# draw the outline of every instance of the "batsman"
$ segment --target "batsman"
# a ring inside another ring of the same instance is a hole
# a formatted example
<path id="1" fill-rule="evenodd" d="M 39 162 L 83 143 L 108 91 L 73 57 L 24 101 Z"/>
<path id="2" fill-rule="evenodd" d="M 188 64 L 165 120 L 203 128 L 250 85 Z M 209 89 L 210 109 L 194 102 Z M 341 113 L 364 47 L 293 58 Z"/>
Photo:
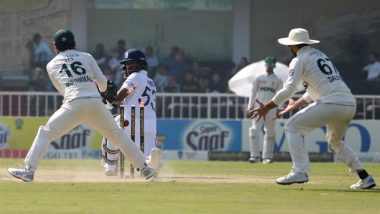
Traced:
<path id="1" fill-rule="evenodd" d="M 129 136 L 131 133 L 131 110 L 132 106 L 138 107 L 143 106 L 144 115 L 143 116 L 143 129 L 144 133 L 140 133 L 140 111 L 136 111 L 134 116 L 135 120 L 134 136 L 135 144 L 138 148 L 142 148 L 148 165 L 157 170 L 157 175 L 160 167 L 161 155 L 160 149 L 156 148 L 156 124 L 155 101 L 156 87 L 154 81 L 149 78 L 147 74 L 147 64 L 145 55 L 141 50 L 135 49 L 129 49 L 124 54 L 124 58 L 120 62 L 124 78 L 126 79 L 117 93 L 115 104 L 124 104 L 124 130 Z M 108 176 L 113 176 L 117 175 L 117 164 L 120 156 L 120 152 L 118 147 L 107 139 L 103 138 L 101 149 L 102 149 L 103 164 L 105 168 L 105 174 Z M 115 119 L 119 125 L 120 115 L 116 115 Z M 143 139 L 143 146 L 139 145 Z"/>

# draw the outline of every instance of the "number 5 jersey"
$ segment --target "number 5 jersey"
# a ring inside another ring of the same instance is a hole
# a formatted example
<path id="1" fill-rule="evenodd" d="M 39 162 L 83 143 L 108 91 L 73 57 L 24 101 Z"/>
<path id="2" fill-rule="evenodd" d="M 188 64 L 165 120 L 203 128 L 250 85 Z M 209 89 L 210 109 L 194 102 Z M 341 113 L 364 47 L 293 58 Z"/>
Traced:
<path id="1" fill-rule="evenodd" d="M 136 106 L 135 120 L 136 122 L 136 138 L 138 138 L 139 134 L 140 115 L 139 111 L 140 103 L 144 103 L 144 121 L 145 133 L 152 133 L 156 134 L 156 115 L 155 111 L 156 99 L 156 87 L 154 81 L 149 78 L 146 71 L 142 70 L 141 71 L 130 74 L 123 84 L 122 87 L 127 89 L 129 91 L 128 96 L 124 99 L 125 115 L 125 120 L 131 121 L 131 107 L 132 105 Z"/>

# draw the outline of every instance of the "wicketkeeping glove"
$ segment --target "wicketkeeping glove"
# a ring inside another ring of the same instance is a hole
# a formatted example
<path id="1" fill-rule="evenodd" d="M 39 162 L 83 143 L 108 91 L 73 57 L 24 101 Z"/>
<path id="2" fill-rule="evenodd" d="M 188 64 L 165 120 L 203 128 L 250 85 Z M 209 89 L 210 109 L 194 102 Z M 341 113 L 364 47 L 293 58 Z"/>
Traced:
<path id="1" fill-rule="evenodd" d="M 116 100 L 117 94 L 117 88 L 114 82 L 113 82 L 109 80 L 107 80 L 107 88 L 105 92 L 102 92 L 100 93 L 103 99 L 104 99 L 110 103 L 112 103 Z"/>

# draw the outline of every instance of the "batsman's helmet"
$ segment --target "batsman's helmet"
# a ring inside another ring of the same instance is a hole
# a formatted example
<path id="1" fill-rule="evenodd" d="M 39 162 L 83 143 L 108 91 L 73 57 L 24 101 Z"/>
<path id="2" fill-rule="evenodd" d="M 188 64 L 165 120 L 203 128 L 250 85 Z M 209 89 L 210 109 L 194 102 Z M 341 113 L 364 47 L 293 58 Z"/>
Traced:
<path id="1" fill-rule="evenodd" d="M 120 61 L 120 63 L 122 66 L 123 74 L 124 72 L 124 77 L 126 78 L 131 74 L 138 71 L 147 69 L 147 64 L 145 55 L 141 50 L 137 49 L 128 49 L 124 54 L 124 59 Z"/>
<path id="2" fill-rule="evenodd" d="M 73 33 L 69 30 L 65 29 L 61 29 L 57 31 L 54 36 L 54 44 L 59 52 L 64 51 L 70 49 L 74 49 L 75 47 L 75 42 Z"/>

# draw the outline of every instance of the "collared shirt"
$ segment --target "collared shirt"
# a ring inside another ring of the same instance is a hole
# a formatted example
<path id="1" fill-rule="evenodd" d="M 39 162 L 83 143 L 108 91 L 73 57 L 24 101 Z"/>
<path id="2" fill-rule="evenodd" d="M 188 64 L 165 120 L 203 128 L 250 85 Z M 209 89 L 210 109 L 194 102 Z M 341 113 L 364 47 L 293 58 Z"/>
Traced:
<path id="1" fill-rule="evenodd" d="M 306 90 L 304 97 L 306 101 L 319 101 L 325 103 L 330 103 L 350 105 L 356 105 L 356 101 L 349 89 L 342 79 L 337 69 L 326 55 L 322 52 L 309 46 L 305 46 L 297 52 L 297 56 L 291 62 L 289 68 L 289 75 L 282 90 L 277 93 L 272 100 L 277 105 L 281 104 L 293 96 L 297 89 L 297 85 L 302 82 Z"/>
<path id="2" fill-rule="evenodd" d="M 47 72 L 53 84 L 60 94 L 64 96 L 64 101 L 71 101 L 80 98 L 87 98 L 100 97 L 96 84 L 97 84 L 101 91 L 105 91 L 107 87 L 107 81 L 93 57 L 87 53 L 74 50 L 68 50 L 61 52 L 47 64 Z"/>
<path id="3" fill-rule="evenodd" d="M 155 98 L 156 91 L 156 87 L 154 81 L 150 79 L 147 75 L 147 71 L 142 70 L 141 71 L 132 73 L 125 81 L 122 86 L 123 88 L 127 89 L 130 93 L 124 100 L 124 104 L 125 108 L 129 108 L 133 105 L 137 107 L 140 106 L 140 102 L 143 102 L 146 109 L 155 109 L 155 105 L 156 97 Z"/>
<path id="4" fill-rule="evenodd" d="M 248 105 L 248 109 L 255 107 L 255 103 L 256 98 L 259 102 L 265 103 L 271 100 L 276 93 L 278 91 L 283 87 L 283 83 L 282 81 L 277 75 L 273 74 L 269 75 L 266 73 L 257 76 L 254 81 L 252 85 L 252 89 L 251 94 Z"/>

